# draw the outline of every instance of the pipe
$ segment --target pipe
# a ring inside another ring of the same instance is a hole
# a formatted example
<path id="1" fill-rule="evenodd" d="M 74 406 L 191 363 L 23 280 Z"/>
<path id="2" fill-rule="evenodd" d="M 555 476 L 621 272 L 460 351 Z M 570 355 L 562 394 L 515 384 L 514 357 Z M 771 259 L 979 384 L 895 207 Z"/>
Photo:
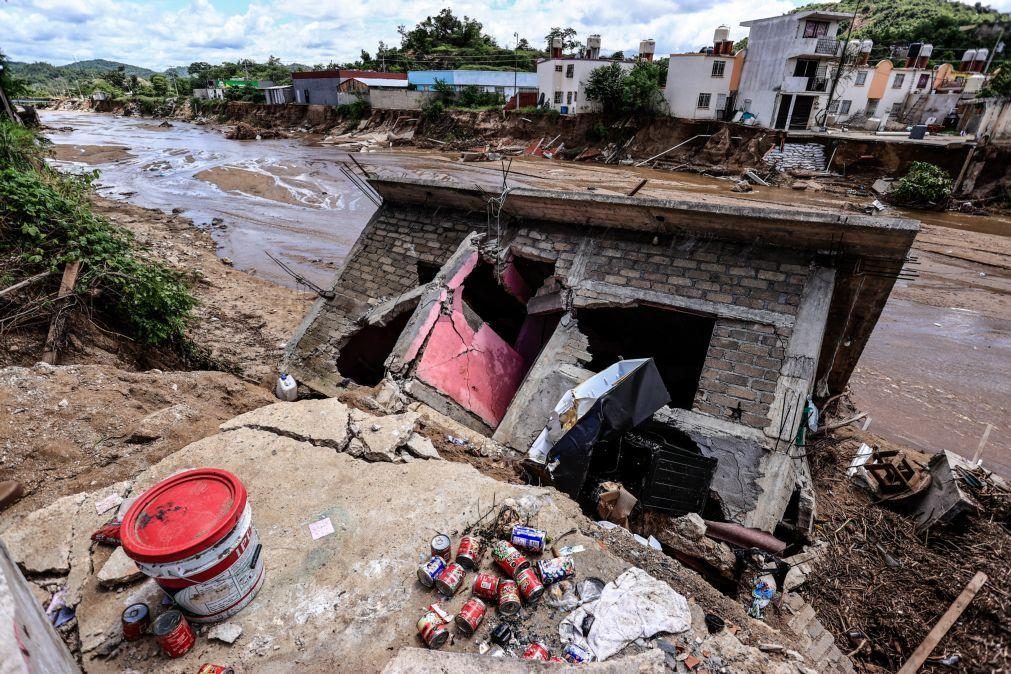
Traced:
<path id="1" fill-rule="evenodd" d="M 761 530 L 748 528 L 736 523 L 728 523 L 705 520 L 706 528 L 706 536 L 722 542 L 728 543 L 743 548 L 756 547 L 777 556 L 782 556 L 786 548 L 786 543 L 772 535 Z"/>
<path id="2" fill-rule="evenodd" d="M 644 160 L 635 164 L 636 167 L 640 167 L 663 156 L 684 145 L 700 137 L 711 137 L 712 134 L 699 134 L 688 139 L 669 149 L 646 160 Z"/>

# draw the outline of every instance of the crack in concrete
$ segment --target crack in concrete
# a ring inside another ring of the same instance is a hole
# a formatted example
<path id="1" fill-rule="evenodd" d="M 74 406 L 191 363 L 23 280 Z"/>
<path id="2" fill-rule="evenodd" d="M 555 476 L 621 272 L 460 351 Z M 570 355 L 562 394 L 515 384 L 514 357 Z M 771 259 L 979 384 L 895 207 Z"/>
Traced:
<path id="1" fill-rule="evenodd" d="M 359 437 L 358 433 L 352 431 L 351 427 L 350 414 L 347 431 L 348 435 L 342 443 L 320 439 L 315 439 L 304 435 L 274 427 L 251 423 L 228 428 L 221 431 L 221 433 L 227 433 L 245 429 L 270 433 L 280 437 L 284 437 L 309 444 L 318 447 L 324 447 L 334 449 L 339 452 L 345 451 L 350 441 L 351 437 Z"/>

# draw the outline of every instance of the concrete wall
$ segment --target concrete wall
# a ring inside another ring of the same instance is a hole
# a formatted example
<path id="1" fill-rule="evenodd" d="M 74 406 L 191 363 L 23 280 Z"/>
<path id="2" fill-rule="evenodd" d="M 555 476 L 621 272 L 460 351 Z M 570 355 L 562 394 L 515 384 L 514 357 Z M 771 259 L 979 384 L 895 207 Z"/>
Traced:
<path id="1" fill-rule="evenodd" d="M 669 112 L 672 116 L 690 119 L 718 119 L 717 114 L 718 109 L 725 109 L 731 90 L 731 81 L 736 60 L 733 56 L 715 56 L 700 54 L 671 54 L 664 95 L 669 107 Z M 710 93 L 710 105 L 706 108 L 699 108 L 697 104 L 701 93 Z M 713 76 L 713 69 L 716 62 L 724 62 L 724 70 L 722 76 Z M 719 105 L 721 95 L 725 104 Z"/>
<path id="2" fill-rule="evenodd" d="M 435 98 L 436 94 L 430 92 L 400 89 L 385 89 L 373 88 L 370 92 L 370 101 L 373 108 L 378 109 L 403 110 L 420 110 L 425 103 Z"/>
<path id="3" fill-rule="evenodd" d="M 585 91 L 586 82 L 592 72 L 599 67 L 608 66 L 615 62 L 610 60 L 561 58 L 563 59 L 545 59 L 537 63 L 537 84 L 539 95 L 547 106 L 560 112 L 564 108 L 567 114 L 578 114 L 597 110 L 598 106 L 586 98 Z M 619 65 L 625 71 L 631 70 L 634 64 L 630 62 L 619 61 Z M 561 94 L 560 102 L 556 102 L 557 93 Z M 567 76 L 571 66 L 572 76 Z"/>
<path id="4" fill-rule="evenodd" d="M 328 105 L 338 105 L 337 87 L 340 81 L 338 77 L 321 77 L 315 78 L 293 79 L 294 102 L 299 104 Z"/>
<path id="5" fill-rule="evenodd" d="M 486 93 L 502 93 L 507 99 L 513 95 L 517 89 L 521 91 L 537 90 L 537 74 L 528 72 L 462 70 L 431 70 L 427 71 L 409 71 L 407 80 L 420 91 L 433 91 L 438 79 L 457 89 L 474 85 Z"/>
<path id="6" fill-rule="evenodd" d="M 960 107 L 964 116 L 958 128 L 978 137 L 987 137 L 989 141 L 1005 143 L 1011 139 L 1011 99 L 987 98 L 968 101 Z"/>

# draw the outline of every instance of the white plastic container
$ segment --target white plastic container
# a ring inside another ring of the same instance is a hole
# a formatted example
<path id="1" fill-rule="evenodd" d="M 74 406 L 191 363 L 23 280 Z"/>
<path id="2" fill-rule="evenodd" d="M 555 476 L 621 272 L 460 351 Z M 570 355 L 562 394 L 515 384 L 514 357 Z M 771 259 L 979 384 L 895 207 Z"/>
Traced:
<path id="1" fill-rule="evenodd" d="M 284 372 L 278 379 L 275 389 L 275 395 L 279 400 L 291 402 L 297 400 L 297 384 L 292 376 Z"/>

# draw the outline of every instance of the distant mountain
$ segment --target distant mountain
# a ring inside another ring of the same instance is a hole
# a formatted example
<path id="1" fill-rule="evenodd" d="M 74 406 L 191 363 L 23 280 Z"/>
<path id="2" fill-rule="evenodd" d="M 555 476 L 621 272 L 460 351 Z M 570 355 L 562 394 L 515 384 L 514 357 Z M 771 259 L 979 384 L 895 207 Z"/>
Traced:
<path id="1" fill-rule="evenodd" d="M 35 93 L 50 95 L 62 95 L 75 92 L 79 86 L 112 71 L 122 68 L 126 78 L 135 75 L 146 80 L 157 71 L 124 63 L 101 59 L 95 59 L 75 62 L 60 66 L 56 66 L 43 62 L 28 63 L 22 62 L 9 62 L 9 68 L 14 76 L 25 80 Z"/>
<path id="2" fill-rule="evenodd" d="M 90 74 L 99 75 L 122 67 L 124 70 L 124 74 L 128 76 L 135 75 L 139 77 L 148 77 L 157 71 L 124 63 L 101 59 L 93 59 L 91 60 L 78 61 L 62 66 L 57 66 L 57 68 L 78 70 Z"/>
<path id="3" fill-rule="evenodd" d="M 189 71 L 188 66 L 175 66 L 168 68 L 164 71 L 164 74 L 169 75 L 173 74 L 179 77 L 189 77 Z"/>

